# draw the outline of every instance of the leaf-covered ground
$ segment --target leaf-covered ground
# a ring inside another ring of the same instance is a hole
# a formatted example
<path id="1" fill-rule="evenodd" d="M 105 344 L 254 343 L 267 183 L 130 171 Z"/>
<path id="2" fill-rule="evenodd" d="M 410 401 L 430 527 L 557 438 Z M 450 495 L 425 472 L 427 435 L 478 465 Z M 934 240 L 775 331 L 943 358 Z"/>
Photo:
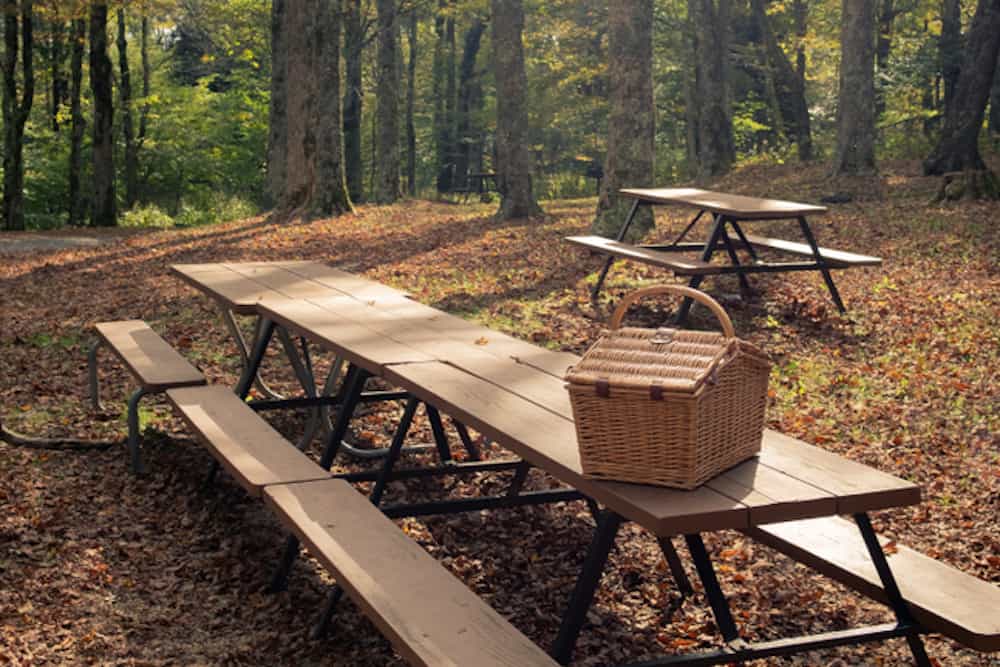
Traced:
<path id="1" fill-rule="evenodd" d="M 888 167 L 871 194 L 814 219 L 814 229 L 824 245 L 883 256 L 884 267 L 841 272 L 836 276 L 850 314 L 837 315 L 817 274 L 757 277 L 755 299 L 741 303 L 735 282 L 714 281 L 707 287 L 730 308 L 740 334 L 764 346 L 775 359 L 768 419 L 775 428 L 925 486 L 925 501 L 917 507 L 876 514 L 875 526 L 895 540 L 1000 585 L 1000 412 L 998 401 L 1000 285 L 996 204 L 930 205 L 936 182 L 917 177 L 915 164 Z M 386 665 L 401 661 L 350 603 L 342 605 L 329 639 L 307 639 L 330 580 L 312 560 L 299 563 L 286 594 L 262 593 L 283 541 L 282 529 L 263 507 L 226 478 L 207 488 L 202 482 L 210 459 L 163 403 L 151 401 L 145 411 L 147 477 L 128 476 L 122 449 L 81 453 L 0 448 L 0 664 L 289 664 Z M 385 208 L 363 207 L 356 218 L 278 225 L 259 219 L 194 230 L 129 234 L 100 247 L 4 256 L 0 268 L 0 407 L 6 427 L 38 435 L 121 439 L 129 378 L 106 356 L 101 368 L 106 411 L 95 415 L 86 403 L 85 354 L 89 327 L 99 320 L 144 318 L 217 382 L 233 384 L 239 366 L 212 304 L 166 274 L 171 262 L 316 258 L 409 290 L 415 298 L 547 346 L 581 351 L 597 336 L 611 306 L 630 288 L 672 278 L 643 265 L 615 265 L 598 311 L 587 298 L 599 261 L 567 245 L 561 237 L 586 230 L 593 201 L 546 203 L 547 219 L 504 224 L 490 220 L 491 206 L 416 202 Z M 408 533 L 543 647 L 552 640 L 593 526 L 583 504 L 568 505 L 403 522 Z M 630 525 L 624 529 L 579 645 L 576 665 L 615 663 L 711 645 L 716 636 L 702 596 L 682 601 L 671 587 L 653 540 Z M 748 638 L 768 638 L 889 620 L 887 612 L 732 532 L 710 536 L 725 589 Z M 820 170 L 749 168 L 718 186 L 732 191 L 814 201 L 831 190 Z M 893 643 L 810 654 L 788 664 L 904 664 L 905 644 Z M 931 636 L 928 648 L 942 665 L 997 665 L 1000 661 Z M 352 436 L 361 444 L 385 444 L 399 409 L 366 413 Z M 392 488 L 392 494 L 466 494 L 499 488 L 500 479 Z M 687 211 L 660 209 L 657 233 L 667 239 L 684 225 Z M 635 320 L 653 323 L 667 316 L 667 303 L 636 309 Z M 292 439 L 301 431 L 300 414 L 274 421 Z M 291 387 L 287 375 L 273 371 L 267 377 L 279 387 Z M 772 235 L 795 233 L 772 224 Z"/>

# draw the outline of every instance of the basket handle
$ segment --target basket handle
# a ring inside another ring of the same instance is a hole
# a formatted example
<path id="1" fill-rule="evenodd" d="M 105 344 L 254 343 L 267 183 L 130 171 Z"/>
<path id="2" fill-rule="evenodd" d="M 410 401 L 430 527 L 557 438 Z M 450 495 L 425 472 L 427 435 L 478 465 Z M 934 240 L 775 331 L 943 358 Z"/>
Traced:
<path id="1" fill-rule="evenodd" d="M 724 336 L 728 338 L 735 337 L 735 331 L 731 319 L 721 305 L 706 293 L 685 286 L 675 285 L 660 285 L 637 290 L 625 296 L 615 309 L 610 321 L 610 330 L 618 329 L 628 308 L 638 300 L 647 297 L 662 294 L 671 294 L 690 298 L 709 308 L 719 321 L 722 327 Z"/>

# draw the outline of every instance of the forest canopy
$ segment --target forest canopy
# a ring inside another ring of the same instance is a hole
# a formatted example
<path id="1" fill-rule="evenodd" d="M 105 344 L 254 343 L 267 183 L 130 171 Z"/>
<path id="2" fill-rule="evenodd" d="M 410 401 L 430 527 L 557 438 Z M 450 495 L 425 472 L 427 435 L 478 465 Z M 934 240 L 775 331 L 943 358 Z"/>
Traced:
<path id="1" fill-rule="evenodd" d="M 470 175 L 495 172 L 508 144 L 515 142 L 526 152 L 511 173 L 528 172 L 535 199 L 591 196 L 609 163 L 616 102 L 637 119 L 649 117 L 651 185 L 712 178 L 737 164 L 760 161 L 829 160 L 832 172 L 875 170 L 879 160 L 899 157 L 924 160 L 928 174 L 984 168 L 980 161 L 942 153 L 942 143 L 992 151 L 1000 144 L 1000 78 L 995 71 L 1000 11 L 995 0 L 667 0 L 609 3 L 588 0 L 206 0 L 115 2 L 4 0 L 4 228 L 41 228 L 67 225 L 193 225 L 250 215 L 281 203 L 274 186 L 275 82 L 283 80 L 293 98 L 302 72 L 337 70 L 316 85 L 315 127 L 307 120 L 304 131 L 329 134 L 321 121 L 337 116 L 336 145 L 323 138 L 320 152 L 335 150 L 352 202 L 389 201 L 401 195 L 433 197 L 470 189 Z M 513 11 L 523 12 L 523 105 L 497 94 L 497 44 L 515 38 L 502 29 Z M 623 54 L 649 64 L 651 104 L 625 91 L 631 67 L 618 70 Z M 502 106 L 523 108 L 528 125 L 511 140 L 497 120 Z M 615 43 L 616 20 L 651 31 L 650 45 Z M 952 101 L 975 101 L 977 92 L 984 91 L 980 112 L 945 118 Z M 304 31 L 281 33 L 282 13 L 305 16 Z M 312 55 L 314 70 L 293 70 L 300 42 Z M 614 184 L 633 174 L 606 174 Z M 388 166 L 379 162 L 390 153 L 399 156 Z M 285 64 L 275 43 L 293 58 Z M 284 70 L 272 78 L 276 61 Z"/>

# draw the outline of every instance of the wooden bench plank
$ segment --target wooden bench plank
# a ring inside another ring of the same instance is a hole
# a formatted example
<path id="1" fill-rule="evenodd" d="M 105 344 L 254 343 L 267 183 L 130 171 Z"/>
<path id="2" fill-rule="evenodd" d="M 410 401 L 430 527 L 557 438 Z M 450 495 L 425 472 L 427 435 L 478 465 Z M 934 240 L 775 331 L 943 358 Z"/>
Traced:
<path id="1" fill-rule="evenodd" d="M 819 247 L 820 255 L 834 268 L 844 268 L 854 266 L 876 266 L 882 264 L 882 258 Z M 811 247 L 805 243 L 800 243 L 769 237 L 747 234 L 746 238 L 749 243 L 756 247 L 772 249 L 792 254 L 813 258 L 813 253 Z"/>
<path id="2" fill-rule="evenodd" d="M 254 496 L 260 496 L 264 488 L 270 485 L 330 478 L 330 474 L 298 450 L 259 416 L 229 388 L 216 385 L 168 390 L 165 394 L 203 444 L 248 493 Z"/>
<path id="3" fill-rule="evenodd" d="M 206 381 L 201 372 L 192 365 L 142 320 L 113 321 L 95 324 L 96 332 L 109 348 L 122 362 L 147 392 L 159 392 L 171 387 L 203 385 Z"/>
<path id="4" fill-rule="evenodd" d="M 620 194 L 627 197 L 654 204 L 680 204 L 707 211 L 725 214 L 740 220 L 750 220 L 755 219 L 768 220 L 794 218 L 801 216 L 823 214 L 828 210 L 824 207 L 810 204 L 716 192 L 694 188 L 655 188 L 651 189 L 621 189 Z"/>
<path id="5" fill-rule="evenodd" d="M 915 618 L 930 631 L 939 632 L 971 648 L 981 651 L 1000 651 L 1000 588 L 903 546 L 896 546 L 886 554 L 890 566 Z M 853 522 L 836 517 L 830 517 L 759 526 L 745 531 L 752 538 L 763 543 L 877 601 L 886 602 L 885 594 L 857 527 Z M 883 537 L 879 537 L 883 545 L 888 541 Z"/>
<path id="6" fill-rule="evenodd" d="M 316 482 L 276 486 L 265 489 L 265 501 L 299 538 L 410 664 L 428 667 L 457 666 L 498 667 L 557 666 L 556 662 L 477 596 L 343 480 L 333 479 Z"/>
<path id="7" fill-rule="evenodd" d="M 616 241 L 598 236 L 571 236 L 564 239 L 570 242 L 599 252 L 634 260 L 669 269 L 680 275 L 708 275 L 720 273 L 722 268 L 713 264 L 689 257 L 679 252 L 671 252 L 651 249 Z"/>

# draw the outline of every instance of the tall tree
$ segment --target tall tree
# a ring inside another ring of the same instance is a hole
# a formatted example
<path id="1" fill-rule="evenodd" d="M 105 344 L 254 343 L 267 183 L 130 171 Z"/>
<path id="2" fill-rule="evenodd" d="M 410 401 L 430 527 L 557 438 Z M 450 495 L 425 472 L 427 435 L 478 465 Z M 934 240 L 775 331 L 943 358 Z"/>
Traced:
<path id="1" fill-rule="evenodd" d="M 523 0 L 491 0 L 492 14 L 492 38 L 497 105 L 496 151 L 497 184 L 501 200 L 497 217 L 503 220 L 534 216 L 542 213 L 532 190 L 532 160 L 529 148 L 527 101 L 527 84 L 522 36 L 524 24 Z"/>
<path id="2" fill-rule="evenodd" d="M 319 33 L 317 39 L 319 48 L 318 67 L 319 86 L 316 118 L 319 138 L 314 199 L 314 211 L 323 216 L 339 215 L 353 210 L 346 183 L 342 124 L 341 55 L 342 11 L 340 0 L 319 0 L 320 4 L 317 22 Z"/>
<path id="3" fill-rule="evenodd" d="M 1000 62 L 997 63 L 990 95 L 989 109 L 990 109 L 988 124 L 990 134 L 995 148 L 1000 149 Z"/>
<path id="4" fill-rule="evenodd" d="M 451 6 L 449 0 L 439 0 L 437 13 L 435 15 L 435 42 L 433 58 L 433 68 L 432 93 L 434 101 L 433 130 L 435 147 L 436 185 L 438 193 L 445 193 L 451 191 L 453 183 L 454 166 L 451 160 L 454 127 L 449 116 L 448 89 L 448 68 L 454 66 L 454 61 L 448 57 L 448 35 L 446 14 Z"/>
<path id="5" fill-rule="evenodd" d="M 416 90 L 416 78 L 418 47 L 418 15 L 416 7 L 410 9 L 408 20 L 408 38 L 409 52 L 407 64 L 407 87 L 406 114 L 406 159 L 407 193 L 411 196 L 416 196 L 416 133 L 414 117 Z"/>
<path id="6" fill-rule="evenodd" d="M 1000 193 L 996 178 L 988 171 L 979 151 L 978 139 L 983 123 L 986 106 L 1000 54 L 1000 0 L 979 0 L 975 14 L 967 34 L 961 68 L 952 103 L 947 108 L 942 132 L 937 144 L 923 165 L 925 174 L 943 174 L 956 171 L 981 172 L 967 183 L 967 196 L 987 195 L 995 197 Z"/>
<path id="7" fill-rule="evenodd" d="M 608 50 L 609 54 L 609 106 L 607 153 L 593 228 L 596 233 L 613 237 L 624 221 L 631 203 L 619 197 L 618 190 L 624 187 L 640 187 L 653 185 L 654 168 L 655 116 L 652 70 L 652 50 L 653 0 L 620 0 L 609 12 Z M 650 207 L 644 207 L 631 228 L 631 238 L 638 239 L 654 226 Z"/>
<path id="8" fill-rule="evenodd" d="M 287 53 L 284 96 L 287 104 L 287 118 L 284 189 L 279 200 L 279 209 L 284 215 L 297 216 L 309 211 L 314 190 L 316 174 L 316 157 L 318 141 L 315 117 L 317 110 L 317 89 L 318 33 L 316 20 L 320 0 L 286 0 Z"/>
<path id="9" fill-rule="evenodd" d="M 345 0 L 344 13 L 344 42 L 345 78 L 343 112 L 343 124 L 345 151 L 345 165 L 349 194 L 352 201 L 357 203 L 363 201 L 365 192 L 362 153 L 362 126 L 363 96 L 362 55 L 365 42 L 365 32 L 363 20 L 361 0 Z"/>
<path id="10" fill-rule="evenodd" d="M 832 173 L 839 175 L 870 173 L 875 171 L 874 141 L 876 136 L 874 86 L 874 29 L 875 11 L 874 0 L 842 0 L 841 35 L 841 59 L 837 117 L 837 144 Z"/>
<path id="11" fill-rule="evenodd" d="M 143 4 L 140 25 L 140 53 L 142 73 L 142 91 L 143 101 L 140 108 L 138 137 L 140 142 L 146 137 L 148 129 L 148 119 L 150 107 L 151 81 L 151 67 L 149 55 L 149 37 L 150 33 L 149 18 L 146 12 L 146 8 Z"/>
<path id="12" fill-rule="evenodd" d="M 24 205 L 24 167 L 23 154 L 25 125 L 33 103 L 34 95 L 34 79 L 33 56 L 34 48 L 33 25 L 34 18 L 32 0 L 15 0 L 4 0 L 4 41 L 5 49 L 3 63 L 4 85 L 3 96 L 4 146 L 3 166 L 4 170 L 4 185 L 2 201 L 3 226 L 9 230 L 21 230 L 25 228 Z M 17 72 L 19 49 L 22 68 L 22 88 L 18 97 Z"/>
<path id="13" fill-rule="evenodd" d="M 478 76 L 476 69 L 476 62 L 480 48 L 482 36 L 487 26 L 479 17 L 473 17 L 472 22 L 465 33 L 463 53 L 459 66 L 458 87 L 458 98 L 455 137 L 454 160 L 456 177 L 461 184 L 470 185 L 468 177 L 473 159 L 473 151 L 478 149 L 479 129 L 475 124 L 482 99 L 479 91 Z"/>
<path id="14" fill-rule="evenodd" d="M 49 23 L 49 70 L 50 86 L 49 107 L 52 131 L 56 133 L 60 132 L 59 112 L 69 93 L 69 87 L 64 70 L 66 55 L 66 46 L 65 42 L 66 24 L 57 6 Z"/>
<path id="15" fill-rule="evenodd" d="M 71 136 L 68 176 L 69 204 L 68 221 L 71 226 L 82 226 L 84 222 L 84 208 L 81 187 L 81 178 L 83 166 L 82 151 L 83 139 L 86 127 L 81 104 L 83 63 L 86 40 L 87 23 L 85 18 L 73 18 L 71 34 L 70 96 Z"/>
<path id="16" fill-rule="evenodd" d="M 962 19 L 961 0 L 942 0 L 942 25 L 938 43 L 939 61 L 944 90 L 943 94 L 944 108 L 946 113 L 953 99 L 959 76 L 962 60 L 962 44 L 961 25 Z"/>
<path id="17" fill-rule="evenodd" d="M 697 81 L 698 113 L 698 149 L 699 171 L 702 178 L 711 178 L 727 172 L 735 160 L 735 144 L 733 135 L 730 102 L 728 57 L 730 40 L 731 0 L 694 0 L 688 5 L 695 9 L 694 26 L 699 46 L 694 53 L 699 60 Z"/>
<path id="18" fill-rule="evenodd" d="M 287 89 L 286 82 L 288 51 L 287 8 L 287 0 L 271 0 L 271 69 L 268 146 L 267 151 L 267 193 L 272 204 L 277 206 L 285 190 L 286 174 L 288 120 L 287 115 Z"/>
<path id="19" fill-rule="evenodd" d="M 378 68 L 377 91 L 377 174 L 374 193 L 374 200 L 381 204 L 393 203 L 400 198 L 400 166 L 398 101 L 399 85 L 397 63 L 398 33 L 396 0 L 377 0 L 378 37 L 377 42 L 377 64 Z"/>
<path id="20" fill-rule="evenodd" d="M 94 106 L 93 113 L 92 166 L 94 191 L 91 212 L 91 226 L 113 226 L 117 224 L 113 140 L 113 104 L 112 65 L 108 52 L 107 22 L 108 16 L 108 5 L 106 0 L 94 0 L 91 5 L 90 20 L 90 84 Z"/>
<path id="21" fill-rule="evenodd" d="M 119 101 L 122 135 L 125 152 L 125 209 L 131 209 L 135 204 L 138 198 L 138 145 L 135 133 L 132 106 L 133 97 L 132 93 L 131 76 L 128 57 L 127 25 L 125 10 L 122 6 L 117 13 L 117 46 L 119 62 Z"/>

